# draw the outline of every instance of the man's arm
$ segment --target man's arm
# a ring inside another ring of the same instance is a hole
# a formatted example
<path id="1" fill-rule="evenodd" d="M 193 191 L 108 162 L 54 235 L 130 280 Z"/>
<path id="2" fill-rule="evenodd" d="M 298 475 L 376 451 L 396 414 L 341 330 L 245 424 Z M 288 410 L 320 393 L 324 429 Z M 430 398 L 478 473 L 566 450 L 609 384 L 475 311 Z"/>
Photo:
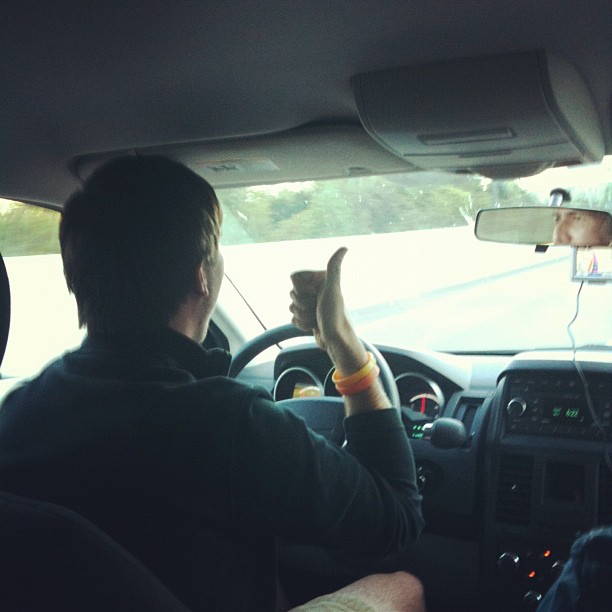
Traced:
<path id="1" fill-rule="evenodd" d="M 347 317 L 340 288 L 340 266 L 347 249 L 339 249 L 330 259 L 326 271 L 299 272 L 292 275 L 291 309 L 294 324 L 313 333 L 318 345 L 327 351 L 344 386 L 346 450 L 336 447 L 307 429 L 302 420 L 262 397 L 252 402 L 248 426 L 239 426 L 240 453 L 247 452 L 241 459 L 248 467 L 249 475 L 240 477 L 238 462 L 235 482 L 247 487 L 237 497 L 253 502 L 251 510 L 278 535 L 292 541 L 357 551 L 372 555 L 382 555 L 401 551 L 418 536 L 423 525 L 413 456 L 398 410 L 393 409 L 376 376 L 360 375 L 369 357 Z M 357 387 L 346 380 L 367 382 L 365 388 Z"/>
<path id="2" fill-rule="evenodd" d="M 280 408 L 262 394 L 251 402 L 248 415 L 233 426 L 232 455 L 232 488 L 233 506 L 239 524 L 261 529 L 295 543 L 315 545 L 373 558 L 402 552 L 417 538 L 423 525 L 412 453 L 398 410 L 369 411 L 348 417 L 345 421 L 348 445 L 344 450 L 309 430 L 302 419 Z"/>
<path id="3" fill-rule="evenodd" d="M 293 315 L 293 323 L 301 329 L 312 332 L 319 346 L 328 353 L 340 377 L 346 378 L 359 371 L 368 362 L 368 355 L 353 328 L 347 315 L 340 286 L 341 264 L 348 249 L 342 247 L 330 258 L 326 271 L 304 271 L 294 273 L 291 278 L 293 285 L 291 293 L 292 302 L 290 309 Z M 386 409 L 392 407 L 379 382 L 375 380 L 371 386 L 357 393 L 344 396 L 346 416 L 350 416 L 364 412 Z"/>

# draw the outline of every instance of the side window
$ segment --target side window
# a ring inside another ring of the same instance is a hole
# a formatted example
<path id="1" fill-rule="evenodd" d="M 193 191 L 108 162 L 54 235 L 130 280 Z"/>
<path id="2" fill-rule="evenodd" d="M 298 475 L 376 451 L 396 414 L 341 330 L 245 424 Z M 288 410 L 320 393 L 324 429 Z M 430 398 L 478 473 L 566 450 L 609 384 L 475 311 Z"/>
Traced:
<path id="1" fill-rule="evenodd" d="M 0 252 L 5 260 L 11 291 L 11 322 L 7 348 L 1 368 L 2 376 L 30 376 L 35 374 L 48 362 L 68 349 L 80 344 L 84 332 L 78 329 L 78 320 L 74 298 L 68 293 L 64 279 L 58 236 L 59 212 L 14 201 L 0 199 Z"/>
<path id="2" fill-rule="evenodd" d="M 16 201 L 0 199 L 0 250 L 5 258 L 10 257 L 28 256 L 48 254 L 58 254 L 60 250 L 58 235 L 59 212 L 53 210 L 26 204 Z"/>

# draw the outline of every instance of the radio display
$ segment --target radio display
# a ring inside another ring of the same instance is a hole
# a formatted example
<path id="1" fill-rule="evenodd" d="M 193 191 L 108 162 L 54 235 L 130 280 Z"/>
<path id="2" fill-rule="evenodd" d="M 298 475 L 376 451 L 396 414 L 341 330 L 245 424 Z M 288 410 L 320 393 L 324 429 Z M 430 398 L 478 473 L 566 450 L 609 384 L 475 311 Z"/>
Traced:
<path id="1" fill-rule="evenodd" d="M 590 425 L 591 419 L 586 403 L 573 399 L 571 400 L 550 400 L 543 404 L 542 416 L 544 421 L 565 425 Z"/>

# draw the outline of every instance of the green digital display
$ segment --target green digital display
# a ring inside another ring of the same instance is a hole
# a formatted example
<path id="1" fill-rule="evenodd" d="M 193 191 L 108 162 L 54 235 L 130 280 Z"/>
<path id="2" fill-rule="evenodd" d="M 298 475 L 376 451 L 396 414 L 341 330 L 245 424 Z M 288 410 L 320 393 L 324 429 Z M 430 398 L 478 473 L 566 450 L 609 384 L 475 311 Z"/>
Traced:
<path id="1" fill-rule="evenodd" d="M 549 403 L 543 407 L 543 415 L 544 419 L 548 419 L 552 422 L 564 424 L 582 424 L 590 421 L 586 407 L 574 400 L 562 400 Z"/>
<path id="2" fill-rule="evenodd" d="M 411 429 L 409 432 L 409 437 L 413 439 L 420 439 L 424 437 L 424 430 L 423 432 L 424 424 L 422 423 L 420 424 L 413 424 Z"/>

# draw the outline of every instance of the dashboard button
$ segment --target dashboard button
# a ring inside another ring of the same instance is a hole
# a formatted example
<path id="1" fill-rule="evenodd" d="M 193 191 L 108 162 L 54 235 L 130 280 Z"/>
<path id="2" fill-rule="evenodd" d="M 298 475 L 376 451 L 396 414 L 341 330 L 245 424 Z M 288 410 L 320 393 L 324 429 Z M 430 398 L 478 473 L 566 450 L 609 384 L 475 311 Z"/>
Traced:
<path id="1" fill-rule="evenodd" d="M 517 397 L 510 399 L 506 407 L 506 410 L 509 416 L 513 418 L 517 418 L 523 416 L 527 408 L 527 405 L 525 401 L 522 397 Z"/>
<path id="2" fill-rule="evenodd" d="M 526 605 L 528 609 L 534 609 L 538 606 L 542 599 L 542 594 L 534 590 L 530 590 L 524 595 L 523 600 L 524 604 Z"/>
<path id="3" fill-rule="evenodd" d="M 497 564 L 499 571 L 506 575 L 511 575 L 515 574 L 518 570 L 520 566 L 520 559 L 518 555 L 509 551 L 505 551 L 507 552 L 502 553 L 498 559 Z"/>

